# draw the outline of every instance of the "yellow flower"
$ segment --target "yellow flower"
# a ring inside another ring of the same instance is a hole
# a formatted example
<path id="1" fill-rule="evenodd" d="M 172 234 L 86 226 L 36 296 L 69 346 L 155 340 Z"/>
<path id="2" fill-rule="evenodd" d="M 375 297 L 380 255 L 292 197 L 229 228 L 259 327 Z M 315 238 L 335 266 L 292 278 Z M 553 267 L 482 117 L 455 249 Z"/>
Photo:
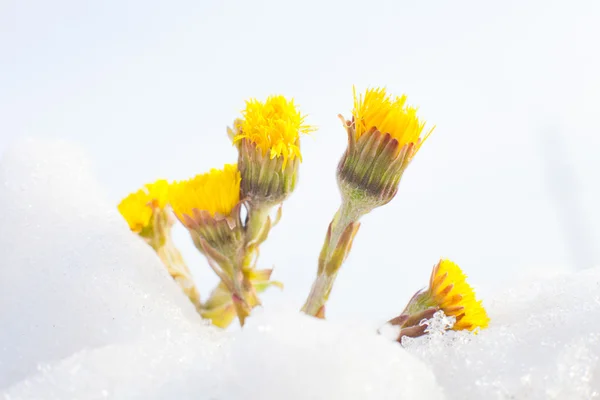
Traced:
<path id="1" fill-rule="evenodd" d="M 138 233 L 151 224 L 151 219 L 155 208 L 163 210 L 166 205 L 168 197 L 168 183 L 164 180 L 157 180 L 155 183 L 145 185 L 145 187 L 129 195 L 119 203 L 118 209 L 129 225 L 130 229 L 134 232 Z"/>
<path id="2" fill-rule="evenodd" d="M 222 170 L 216 169 L 212 169 L 207 173 L 198 175 L 191 179 L 172 183 L 169 189 L 169 201 L 174 211 L 180 219 L 183 219 L 183 215 L 193 216 L 193 210 L 206 211 L 213 217 L 217 215 L 228 216 L 240 200 L 240 185 L 241 179 L 240 174 L 235 164 L 226 164 Z"/>
<path id="3" fill-rule="evenodd" d="M 367 212 L 392 200 L 397 193 L 399 184 L 406 169 L 421 146 L 433 130 L 433 128 L 423 135 L 425 124 L 416 115 L 418 109 L 406 105 L 406 96 L 393 98 L 387 94 L 385 88 L 367 89 L 364 95 L 357 95 L 354 89 L 354 106 L 352 120 L 346 120 L 340 115 L 348 135 L 348 146 L 338 166 L 338 180 L 343 197 L 349 199 L 366 198 L 362 207 Z"/>
<path id="4" fill-rule="evenodd" d="M 237 121 L 234 142 L 246 138 L 262 150 L 263 155 L 269 152 L 270 158 L 283 157 L 284 161 L 291 160 L 297 157 L 301 160 L 301 154 L 299 144 L 299 134 L 312 132 L 314 128 L 304 123 L 305 117 L 297 109 L 293 100 L 287 100 L 283 95 L 269 96 L 264 103 L 254 99 L 246 100 L 246 108 L 242 111 L 243 119 Z"/>
<path id="5" fill-rule="evenodd" d="M 446 315 L 456 317 L 456 322 L 452 329 L 457 330 L 473 330 L 478 327 L 483 329 L 487 327 L 490 319 L 480 301 L 476 300 L 475 293 L 471 286 L 466 282 L 466 276 L 459 267 L 458 265 L 448 260 L 441 260 L 434 268 L 431 274 L 429 291 L 433 304 L 443 310 Z"/>
<path id="6" fill-rule="evenodd" d="M 397 140 L 399 144 L 398 149 L 408 144 L 414 144 L 416 152 L 422 144 L 432 132 L 434 128 L 430 129 L 423 137 L 421 135 L 425 126 L 425 122 L 420 121 L 416 114 L 417 110 L 416 108 L 406 105 L 407 97 L 406 95 L 392 99 L 386 92 L 385 88 L 367 89 L 366 94 L 357 96 L 355 89 L 353 87 L 354 99 L 354 108 L 352 113 L 354 118 L 356 140 L 373 128 L 384 134 L 388 133 L 393 138 Z"/>

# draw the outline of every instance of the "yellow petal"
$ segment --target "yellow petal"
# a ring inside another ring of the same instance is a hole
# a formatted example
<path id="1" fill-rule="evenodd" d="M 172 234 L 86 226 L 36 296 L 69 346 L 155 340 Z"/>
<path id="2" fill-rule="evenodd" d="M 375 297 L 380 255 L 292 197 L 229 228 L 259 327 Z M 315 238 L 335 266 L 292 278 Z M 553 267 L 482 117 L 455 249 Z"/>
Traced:
<path id="1" fill-rule="evenodd" d="M 432 282 L 430 289 L 431 295 L 437 304 L 447 315 L 457 317 L 457 321 L 452 329 L 457 330 L 483 328 L 487 327 L 490 320 L 484 307 L 482 306 L 481 301 L 476 300 L 475 292 L 466 280 L 466 276 L 458 265 L 448 260 L 441 260 L 434 268 L 430 282 Z"/>
<path id="2" fill-rule="evenodd" d="M 119 211 L 128 223 L 131 230 L 138 233 L 150 224 L 154 208 L 162 209 L 166 206 L 168 198 L 168 183 L 164 180 L 157 180 L 156 182 L 146 185 L 141 189 L 136 192 L 132 193 L 122 200 L 118 206 Z"/>
<path id="3" fill-rule="evenodd" d="M 417 116 L 417 109 L 406 104 L 407 96 L 405 95 L 393 98 L 387 93 L 385 88 L 377 88 L 373 89 L 368 89 L 364 95 L 357 95 L 354 89 L 354 108 L 352 113 L 355 121 L 356 137 L 357 141 L 367 131 L 374 127 L 382 133 L 389 134 L 399 142 L 399 148 L 411 143 L 416 145 L 418 149 L 427 136 L 431 133 L 432 129 L 421 138 L 425 125 Z"/>
<path id="4" fill-rule="evenodd" d="M 255 144 L 265 154 L 269 152 L 271 158 L 280 157 L 293 159 L 299 155 L 299 150 L 294 149 L 298 143 L 300 134 L 306 134 L 316 129 L 304 123 L 305 117 L 298 110 L 293 100 L 287 100 L 283 95 L 269 96 L 265 102 L 254 99 L 246 101 L 246 108 L 242 111 L 243 119 L 236 124 L 237 134 L 234 138 L 234 142 L 246 138 Z"/>
<path id="5" fill-rule="evenodd" d="M 207 211 L 214 217 L 217 213 L 227 217 L 240 200 L 240 185 L 241 179 L 240 174 L 235 164 L 226 164 L 222 170 L 214 169 L 207 173 L 198 175 L 192 179 L 171 183 L 169 190 L 169 201 L 174 211 L 180 219 L 183 219 L 183 215 L 193 216 L 193 209 Z"/>

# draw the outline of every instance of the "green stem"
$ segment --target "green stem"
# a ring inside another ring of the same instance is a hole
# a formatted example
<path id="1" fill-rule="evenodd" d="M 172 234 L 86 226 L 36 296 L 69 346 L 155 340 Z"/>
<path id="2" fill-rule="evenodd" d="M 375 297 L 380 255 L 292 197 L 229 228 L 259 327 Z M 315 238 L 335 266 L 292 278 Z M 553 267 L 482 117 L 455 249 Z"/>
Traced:
<path id="1" fill-rule="evenodd" d="M 268 233 L 269 226 L 268 222 L 270 212 L 272 207 L 263 205 L 254 205 L 249 207 L 245 227 L 245 233 L 244 244 L 237 255 L 235 255 L 233 277 L 234 293 L 232 293 L 232 298 L 241 327 L 243 326 L 246 318 L 250 315 L 251 309 L 260 303 L 258 298 L 251 283 L 247 281 L 244 272 L 248 269 L 253 268 L 253 262 L 257 256 L 258 246 L 264 239 Z"/>
<path id="2" fill-rule="evenodd" d="M 175 220 L 168 210 L 155 208 L 153 214 L 150 226 L 140 234 L 155 251 L 167 269 L 171 276 L 181 288 L 198 310 L 201 305 L 200 295 L 196 287 L 191 274 L 181 254 L 173 242 L 171 236 L 171 230 Z"/>
<path id="3" fill-rule="evenodd" d="M 334 262 L 333 257 L 334 253 L 338 247 L 346 244 L 339 243 L 342 236 L 350 224 L 357 222 L 366 212 L 354 202 L 345 200 L 336 213 L 331 223 L 330 231 L 326 237 L 320 257 L 317 276 L 312 286 L 311 291 L 302 309 L 303 312 L 315 316 L 324 314 L 322 309 L 325 305 L 328 299 L 338 273 L 341 266 L 341 262 Z"/>
<path id="4" fill-rule="evenodd" d="M 251 205 L 248 209 L 248 214 L 246 222 L 246 244 L 252 244 L 261 238 L 264 233 L 265 225 L 269 217 L 272 207 L 264 205 L 258 205 L 254 204 L 256 205 Z"/>
<path id="5" fill-rule="evenodd" d="M 160 246 L 156 247 L 155 249 L 159 257 L 167 268 L 168 272 L 192 302 L 197 309 L 201 304 L 199 293 L 192 279 L 191 273 L 183 259 L 181 254 L 168 235 L 162 242 Z"/>

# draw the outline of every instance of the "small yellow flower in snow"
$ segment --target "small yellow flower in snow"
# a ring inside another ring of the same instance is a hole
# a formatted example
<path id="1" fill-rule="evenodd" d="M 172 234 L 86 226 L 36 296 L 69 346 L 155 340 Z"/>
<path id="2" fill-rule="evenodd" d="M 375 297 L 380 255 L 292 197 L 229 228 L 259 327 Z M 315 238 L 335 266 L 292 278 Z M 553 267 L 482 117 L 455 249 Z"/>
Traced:
<path id="1" fill-rule="evenodd" d="M 235 164 L 226 164 L 222 170 L 216 169 L 212 169 L 207 173 L 198 175 L 191 179 L 172 183 L 169 189 L 169 201 L 174 211 L 180 220 L 184 220 L 184 215 L 194 216 L 194 210 L 209 212 L 212 217 L 221 216 L 225 217 L 229 215 L 240 200 L 240 183 L 241 179 L 240 174 Z"/>
<path id="2" fill-rule="evenodd" d="M 476 299 L 474 290 L 466 281 L 466 276 L 458 265 L 448 260 L 441 260 L 434 268 L 431 275 L 429 293 L 430 291 L 431 305 L 439 307 L 448 316 L 454 316 L 456 320 L 453 330 L 473 330 L 477 328 L 486 328 L 490 320 L 481 302 Z"/>
<path id="3" fill-rule="evenodd" d="M 169 201 L 175 214 L 180 221 L 189 231 L 196 247 L 205 255 L 222 263 L 238 254 L 244 243 L 244 228 L 241 220 L 240 183 L 240 174 L 235 164 L 226 164 L 223 169 L 212 169 L 206 173 L 198 175 L 188 180 L 172 183 L 169 190 Z M 234 276 L 231 264 L 228 260 L 226 268 L 230 276 Z"/>
<path id="4" fill-rule="evenodd" d="M 120 202 L 118 209 L 129 225 L 130 229 L 134 232 L 139 233 L 146 228 L 152 223 L 152 218 L 154 209 L 158 209 L 162 210 L 166 206 L 168 197 L 168 183 L 164 180 L 157 180 L 155 183 L 145 185 L 145 187 L 129 195 Z"/>
<path id="5" fill-rule="evenodd" d="M 403 337 L 417 337 L 425 334 L 427 325 L 421 322 L 433 318 L 435 313 L 441 310 L 444 314 L 455 318 L 455 322 L 451 329 L 456 330 L 468 330 L 483 329 L 488 326 L 490 319 L 480 301 L 476 299 L 474 290 L 466 281 L 466 276 L 456 264 L 448 260 L 441 259 L 434 267 L 430 277 L 429 287 L 416 293 L 411 299 L 401 314 L 387 322 L 400 327 L 400 332 L 397 340 L 401 342 Z"/>

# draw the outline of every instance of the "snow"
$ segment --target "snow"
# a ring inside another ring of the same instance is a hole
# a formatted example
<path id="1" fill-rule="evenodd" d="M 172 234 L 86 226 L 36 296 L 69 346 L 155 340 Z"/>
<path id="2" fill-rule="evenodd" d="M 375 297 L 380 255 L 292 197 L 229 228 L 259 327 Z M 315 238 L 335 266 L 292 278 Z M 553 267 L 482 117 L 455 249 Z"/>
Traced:
<path id="1" fill-rule="evenodd" d="M 433 375 L 425 365 L 396 345 L 377 336 L 347 332 L 344 327 L 319 321 L 288 309 L 284 312 L 259 312 L 251 317 L 246 330 L 228 334 L 219 333 L 208 327 L 189 325 L 185 331 L 173 332 L 158 332 L 126 345 L 113 345 L 91 350 L 84 350 L 56 364 L 43 366 L 38 374 L 8 389 L 4 395 L 9 399 L 94 399 L 99 398 L 122 399 L 240 399 L 244 398 L 285 399 L 391 399 L 406 398 L 439 399 L 444 398 Z"/>
<path id="2" fill-rule="evenodd" d="M 421 362 L 393 343 L 369 331 L 354 331 L 345 326 L 327 323 L 300 314 L 296 307 L 255 313 L 243 331 L 222 332 L 203 323 L 161 265 L 149 247 L 132 235 L 112 204 L 108 202 L 91 175 L 84 153 L 67 143 L 29 141 L 18 144 L 7 153 L 0 164 L 0 205 L 4 211 L 0 218 L 0 327 L 0 393 L 7 399 L 189 399 L 230 399 L 259 396 L 264 399 L 401 398 L 440 399 L 442 395 L 431 371 Z"/>
<path id="3" fill-rule="evenodd" d="M 205 394 L 215 392 L 215 386 L 219 384 L 218 375 L 212 375 L 218 379 L 205 379 L 210 373 L 220 351 L 219 341 L 223 339 L 217 336 L 215 331 L 206 327 L 188 326 L 176 332 L 161 330 L 125 344 L 115 344 L 92 349 L 85 349 L 57 363 L 41 365 L 38 373 L 6 390 L 4 397 L 9 399 L 146 399 L 193 398 L 199 394 L 211 398 Z"/>
<path id="4" fill-rule="evenodd" d="M 194 310 L 168 275 L 151 249 L 131 234 L 113 205 L 107 202 L 98 184 L 94 182 L 84 154 L 78 149 L 66 143 L 46 141 L 23 141 L 7 151 L 0 165 L 0 291 L 0 389 L 34 372 L 37 364 L 61 359 L 83 349 L 128 341 L 144 332 L 167 327 L 177 330 L 179 320 L 194 318 Z"/>
<path id="5" fill-rule="evenodd" d="M 572 400 L 600 398 L 600 372 L 598 360 L 600 353 L 600 267 L 575 273 L 565 272 L 519 285 L 499 295 L 488 307 L 492 319 L 490 327 L 476 335 L 459 332 L 452 332 L 443 336 L 435 335 L 414 340 L 404 338 L 403 345 L 413 354 L 417 355 L 433 369 L 439 382 L 452 399 L 568 399 Z"/>
<path id="6" fill-rule="evenodd" d="M 429 324 L 431 336 L 394 343 L 394 329 L 384 326 L 380 336 L 367 324 L 324 321 L 303 316 L 293 304 L 255 310 L 243 330 L 222 331 L 203 323 L 150 248 L 130 233 L 90 171 L 85 154 L 67 142 L 23 141 L 8 151 L 0 163 L 0 377 L 0 398 L 9 399 L 282 399 L 587 399 L 600 398 L 600 268 L 574 272 L 565 270 L 519 283 L 484 301 L 492 320 L 489 328 L 477 334 L 439 331 L 448 321 L 438 314 Z"/>
<path id="7" fill-rule="evenodd" d="M 348 326 L 319 320 L 288 310 L 266 313 L 253 316 L 232 349 L 232 365 L 236 365 L 229 395 L 221 398 L 246 398 L 289 399 L 443 399 L 443 395 L 429 369 L 394 343 L 376 335 L 372 331 L 350 330 Z"/>

